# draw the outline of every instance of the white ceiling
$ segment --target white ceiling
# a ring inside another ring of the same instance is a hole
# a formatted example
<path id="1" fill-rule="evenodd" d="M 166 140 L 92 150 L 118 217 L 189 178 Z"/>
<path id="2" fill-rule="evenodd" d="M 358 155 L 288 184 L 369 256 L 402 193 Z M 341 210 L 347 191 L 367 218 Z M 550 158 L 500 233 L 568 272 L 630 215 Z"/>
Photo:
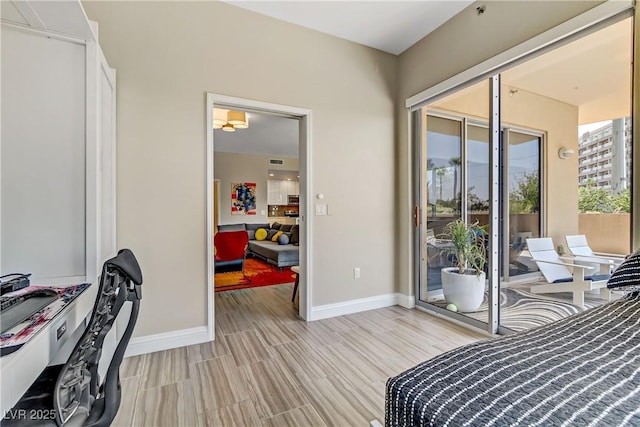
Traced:
<path id="1" fill-rule="evenodd" d="M 219 129 L 214 130 L 214 151 L 221 152 L 276 156 L 294 158 L 298 158 L 299 136 L 299 121 L 296 119 L 261 113 L 248 112 L 249 122 L 249 129 L 238 129 L 234 132 L 226 132 Z"/>
<path id="2" fill-rule="evenodd" d="M 397 55 L 401 53 L 465 8 L 473 2 L 468 0 L 388 1 L 266 1 L 222 0 L 227 3 L 265 15 L 351 41 Z"/>
<path id="3" fill-rule="evenodd" d="M 630 115 L 632 20 L 627 19 L 503 72 L 503 83 L 507 85 L 568 103 L 579 107 L 579 124 L 585 124 Z M 268 155 L 286 157 L 298 157 L 298 120 L 257 113 L 249 113 L 251 127 L 231 133 L 215 130 L 215 151 Z M 245 4 L 253 4 L 262 2 L 241 2 Z M 279 2 L 265 2 L 270 5 Z M 397 2 L 403 5 L 409 2 Z"/>
<path id="4" fill-rule="evenodd" d="M 631 112 L 631 65 L 632 43 L 632 19 L 626 19 L 524 63 L 503 73 L 502 77 L 505 84 L 579 107 L 579 123 L 583 124 L 629 116 Z"/>

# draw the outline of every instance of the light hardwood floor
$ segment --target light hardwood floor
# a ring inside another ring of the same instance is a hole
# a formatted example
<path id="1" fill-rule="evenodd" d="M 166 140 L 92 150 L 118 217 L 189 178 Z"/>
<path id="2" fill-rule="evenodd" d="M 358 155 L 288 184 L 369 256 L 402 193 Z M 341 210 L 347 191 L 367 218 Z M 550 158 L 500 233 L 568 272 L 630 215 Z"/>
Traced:
<path id="1" fill-rule="evenodd" d="M 128 358 L 123 363 L 121 371 L 123 391 L 121 408 L 113 425 L 158 426 L 240 426 L 367 426 L 372 419 L 384 420 L 384 393 L 386 379 L 438 354 L 485 337 L 418 310 L 409 310 L 397 306 L 307 323 L 297 319 L 290 300 L 292 285 L 279 285 L 218 293 L 215 304 L 216 338 L 213 342 Z"/>

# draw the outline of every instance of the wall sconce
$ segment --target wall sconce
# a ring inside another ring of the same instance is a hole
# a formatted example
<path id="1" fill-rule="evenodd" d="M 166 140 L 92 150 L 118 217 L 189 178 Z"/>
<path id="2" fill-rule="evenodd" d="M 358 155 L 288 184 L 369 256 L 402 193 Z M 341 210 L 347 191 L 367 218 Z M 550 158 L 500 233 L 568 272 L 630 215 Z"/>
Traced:
<path id="1" fill-rule="evenodd" d="M 567 159 L 571 157 L 575 154 L 575 151 L 572 149 L 565 147 L 561 147 L 558 151 L 558 155 L 560 159 Z"/>

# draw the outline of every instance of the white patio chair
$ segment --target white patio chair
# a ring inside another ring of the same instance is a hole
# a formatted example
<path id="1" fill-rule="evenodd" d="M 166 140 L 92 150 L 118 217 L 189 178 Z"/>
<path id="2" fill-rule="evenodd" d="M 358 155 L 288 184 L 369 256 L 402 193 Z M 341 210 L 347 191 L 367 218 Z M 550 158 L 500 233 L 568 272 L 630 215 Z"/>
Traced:
<path id="1" fill-rule="evenodd" d="M 622 256 L 608 253 L 598 252 L 594 252 L 589 246 L 585 235 L 568 235 L 565 238 L 570 253 L 577 259 L 581 261 L 577 263 L 585 265 L 590 265 L 600 270 L 600 274 L 608 274 L 625 260 Z"/>
<path id="2" fill-rule="evenodd" d="M 447 260 L 447 256 L 452 245 L 450 241 L 436 238 L 435 234 L 433 229 L 426 229 L 426 235 L 427 255 L 428 265 L 433 268 L 439 268 L 448 266 Z"/>
<path id="3" fill-rule="evenodd" d="M 532 257 L 549 284 L 533 286 L 530 291 L 535 294 L 546 293 L 573 292 L 573 305 L 584 306 L 584 291 L 600 289 L 600 297 L 610 301 L 610 293 L 606 286 L 609 275 L 603 275 L 585 276 L 585 271 L 593 271 L 593 267 L 573 263 L 574 258 L 562 258 L 558 256 L 551 238 L 532 238 L 527 240 L 527 245 Z"/>

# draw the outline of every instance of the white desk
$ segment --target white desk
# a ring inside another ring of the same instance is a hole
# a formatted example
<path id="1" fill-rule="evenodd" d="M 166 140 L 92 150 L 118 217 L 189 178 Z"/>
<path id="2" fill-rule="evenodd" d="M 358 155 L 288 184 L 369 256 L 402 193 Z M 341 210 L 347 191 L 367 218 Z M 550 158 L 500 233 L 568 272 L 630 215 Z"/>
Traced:
<path id="1" fill-rule="evenodd" d="M 67 357 L 83 331 L 88 316 L 92 311 L 96 298 L 98 286 L 94 283 L 72 301 L 38 333 L 18 350 L 10 354 L 0 358 L 0 407 L 2 416 L 12 408 L 45 368 L 51 364 L 62 363 L 66 362 L 66 357 L 59 353 L 66 353 Z M 66 332 L 58 339 L 56 335 L 57 330 L 66 322 Z M 64 352 L 59 350 L 64 347 Z"/>

